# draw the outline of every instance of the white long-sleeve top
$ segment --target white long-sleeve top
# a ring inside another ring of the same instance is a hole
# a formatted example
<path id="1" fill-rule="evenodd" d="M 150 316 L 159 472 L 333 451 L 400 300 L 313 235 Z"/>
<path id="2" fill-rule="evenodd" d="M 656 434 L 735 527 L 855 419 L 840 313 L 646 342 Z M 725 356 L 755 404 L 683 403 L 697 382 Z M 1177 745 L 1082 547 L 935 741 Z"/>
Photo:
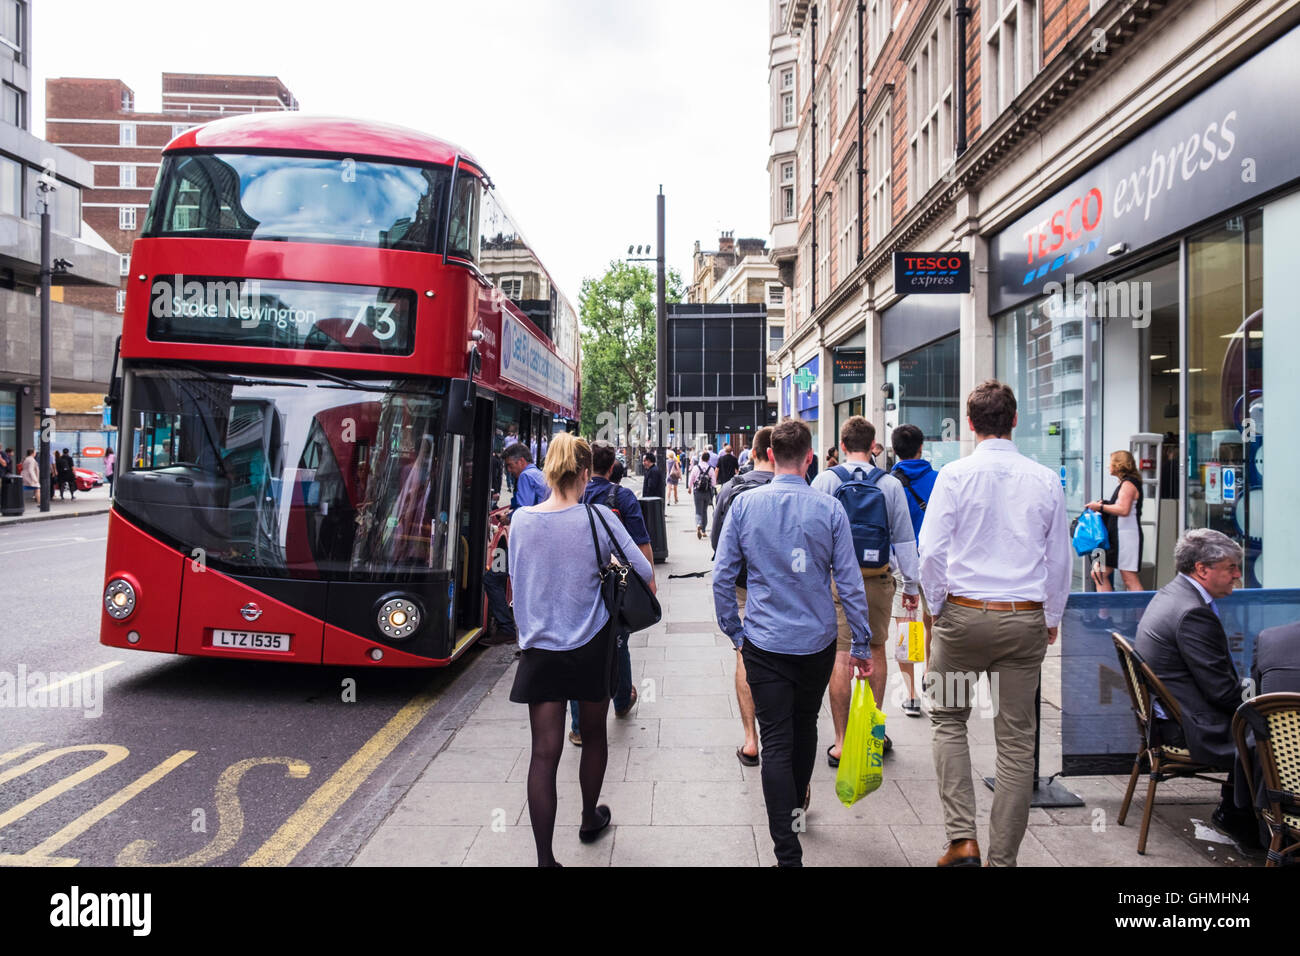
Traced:
<path id="1" fill-rule="evenodd" d="M 1035 601 L 1044 604 L 1045 625 L 1051 628 L 1059 625 L 1070 589 L 1072 556 L 1063 491 L 1056 473 L 1020 454 L 1011 440 L 987 438 L 967 457 L 947 464 L 939 471 L 927 508 L 919 539 L 921 584 L 933 613 L 937 615 L 949 594 L 980 600 Z"/>

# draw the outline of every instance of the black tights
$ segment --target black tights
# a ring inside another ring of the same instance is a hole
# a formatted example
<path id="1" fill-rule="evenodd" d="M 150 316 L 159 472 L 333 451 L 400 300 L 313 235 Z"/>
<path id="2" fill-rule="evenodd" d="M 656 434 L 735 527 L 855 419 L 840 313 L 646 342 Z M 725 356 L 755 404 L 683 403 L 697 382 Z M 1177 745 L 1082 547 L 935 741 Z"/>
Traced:
<path id="1" fill-rule="evenodd" d="M 527 786 L 530 817 L 536 845 L 539 866 L 555 865 L 552 844 L 557 804 L 556 778 L 565 738 L 566 701 L 546 701 L 529 705 L 532 746 Z M 606 727 L 609 698 L 597 702 L 579 701 L 579 727 L 582 740 L 579 779 L 583 802 L 582 827 L 593 830 L 600 822 L 596 810 L 608 758 Z"/>

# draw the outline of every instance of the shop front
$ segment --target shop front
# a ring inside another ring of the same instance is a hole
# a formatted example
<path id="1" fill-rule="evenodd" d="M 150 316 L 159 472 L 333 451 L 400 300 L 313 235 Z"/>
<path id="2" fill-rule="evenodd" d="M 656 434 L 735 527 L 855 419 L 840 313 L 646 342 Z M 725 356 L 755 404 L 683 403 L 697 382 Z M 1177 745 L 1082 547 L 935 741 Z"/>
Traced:
<path id="1" fill-rule="evenodd" d="M 843 422 L 853 415 L 867 416 L 866 391 L 866 335 L 864 329 L 831 348 L 832 372 L 832 402 L 834 410 L 834 431 L 827 436 L 826 446 L 835 445 L 838 450 L 838 438 Z M 827 447 L 818 450 L 824 458 Z"/>
<path id="2" fill-rule="evenodd" d="M 881 314 L 881 354 L 885 375 L 885 419 L 880 441 L 888 448 L 893 427 L 909 423 L 920 428 L 925 438 L 922 454 L 937 468 L 961 456 L 962 409 L 959 396 L 960 320 L 960 303 L 954 295 L 908 295 Z"/>
<path id="3" fill-rule="evenodd" d="M 1174 542 L 1184 529 L 1210 527 L 1234 537 L 1247 551 L 1242 582 L 1248 587 L 1290 587 L 1300 581 L 1300 547 L 1288 530 L 1300 515 L 1295 444 L 1278 440 L 1300 400 L 1300 378 L 1286 368 L 1300 341 L 1292 284 L 1300 254 L 1300 130 L 1284 97 L 1259 95 L 1264 89 L 1293 89 L 1300 83 L 1299 28 L 1271 44 L 995 236 L 989 244 L 989 309 L 996 331 L 996 374 L 1015 388 L 1020 408 L 1015 438 L 1020 450 L 1060 473 L 1072 519 L 1088 501 L 1108 498 L 1117 484 L 1108 467 L 1111 452 L 1131 451 L 1143 475 L 1143 584 L 1150 589 L 1171 580 Z M 1265 383 L 1275 418 L 1269 484 L 1263 481 Z M 1264 313 L 1270 314 L 1270 350 L 1264 350 Z M 1083 562 L 1076 568 L 1075 589 L 1085 589 Z"/>

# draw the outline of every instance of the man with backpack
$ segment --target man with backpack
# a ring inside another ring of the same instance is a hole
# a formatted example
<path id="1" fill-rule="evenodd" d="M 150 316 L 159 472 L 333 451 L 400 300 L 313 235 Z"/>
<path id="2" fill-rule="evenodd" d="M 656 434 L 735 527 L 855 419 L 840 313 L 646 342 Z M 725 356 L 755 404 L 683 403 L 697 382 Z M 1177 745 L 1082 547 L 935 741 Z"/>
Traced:
<path id="1" fill-rule="evenodd" d="M 866 590 L 871 636 L 872 673 L 870 683 L 877 707 L 883 711 L 888 670 L 885 649 L 889 636 L 895 589 L 891 565 L 891 549 L 904 579 L 902 606 L 909 611 L 918 608 L 918 553 L 905 492 L 898 479 L 871 464 L 870 456 L 876 437 L 875 427 L 863 416 L 853 416 L 844 422 L 840 435 L 844 463 L 822 472 L 812 484 L 814 489 L 836 497 L 847 511 L 853 536 L 855 554 Z M 829 684 L 831 712 L 835 730 L 835 743 L 825 751 L 831 767 L 838 766 L 851 703 L 852 669 L 850 662 L 851 629 L 836 595 L 838 639 L 835 664 Z M 887 753 L 893 745 L 886 734 L 883 747 Z"/>
<path id="2" fill-rule="evenodd" d="M 711 536 L 715 560 L 721 530 L 731 505 L 740 494 L 769 484 L 774 475 L 774 461 L 769 454 L 773 429 L 769 426 L 761 429 L 755 434 L 752 455 L 753 469 L 738 475 L 720 489 L 714 513 L 714 525 Z M 736 750 L 738 760 L 745 766 L 759 766 L 759 743 L 756 729 L 753 697 L 747 681 L 742 654 L 738 649 L 735 686 L 744 736 L 744 744 Z M 741 568 L 736 577 L 735 590 L 739 610 L 743 613 L 747 602 L 747 568 L 742 559 Z"/>
<path id="3" fill-rule="evenodd" d="M 698 461 L 691 467 L 688 477 L 688 486 L 692 490 L 695 506 L 697 529 L 697 540 L 703 538 L 707 529 L 707 510 L 713 500 L 715 485 L 716 470 L 710 463 L 711 454 L 707 451 L 702 451 Z"/>
<path id="4" fill-rule="evenodd" d="M 615 513 L 633 541 L 645 556 L 653 571 L 654 561 L 650 537 L 637 496 L 633 491 L 611 481 L 611 476 L 617 461 L 617 451 L 609 441 L 598 440 L 592 443 L 592 476 L 582 494 L 583 504 L 606 506 Z M 612 698 L 615 716 L 621 718 L 628 716 L 637 700 L 637 693 L 631 675 L 631 662 L 627 631 L 617 634 L 616 655 L 618 659 L 619 675 L 618 686 Z M 578 705 L 576 701 L 570 701 L 572 724 L 569 741 L 581 747 L 581 738 L 578 726 Z"/>
<path id="5" fill-rule="evenodd" d="M 897 462 L 891 473 L 902 483 L 906 493 L 913 529 L 919 538 L 928 501 L 938 474 L 921 455 L 924 439 L 923 433 L 918 426 L 903 423 L 891 431 L 891 443 Z M 921 714 L 920 701 L 916 692 L 914 662 L 900 660 L 899 667 L 907 687 L 908 697 L 901 708 L 906 716 L 919 718 Z M 904 607 L 899 592 L 903 583 L 901 573 L 895 568 L 894 577 L 896 591 L 893 612 L 894 618 L 901 623 L 906 620 L 915 620 L 915 612 Z M 929 656 L 929 637 L 932 621 L 922 588 L 919 595 L 923 624 L 926 636 L 926 660 Z"/>

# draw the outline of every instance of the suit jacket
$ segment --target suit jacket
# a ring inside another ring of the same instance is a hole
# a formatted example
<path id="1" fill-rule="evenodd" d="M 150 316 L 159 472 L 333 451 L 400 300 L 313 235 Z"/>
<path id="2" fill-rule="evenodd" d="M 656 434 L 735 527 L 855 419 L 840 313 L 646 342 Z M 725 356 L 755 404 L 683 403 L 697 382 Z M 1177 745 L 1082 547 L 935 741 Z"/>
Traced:
<path id="1" fill-rule="evenodd" d="M 1257 638 L 1252 675 L 1257 694 L 1280 692 L 1300 693 L 1300 621 L 1292 624 L 1270 628 L 1260 632 Z"/>
<path id="2" fill-rule="evenodd" d="M 664 498 L 665 480 L 661 469 L 656 464 L 646 471 L 643 478 L 643 484 L 642 497 L 653 497 Z"/>
<path id="3" fill-rule="evenodd" d="M 1217 767 L 1232 768 L 1237 760 L 1231 733 L 1232 716 L 1242 700 L 1240 681 L 1228 652 L 1226 634 L 1219 619 L 1189 579 L 1179 574 L 1153 597 L 1139 622 L 1135 647 L 1181 707 L 1186 745 L 1195 760 Z"/>

